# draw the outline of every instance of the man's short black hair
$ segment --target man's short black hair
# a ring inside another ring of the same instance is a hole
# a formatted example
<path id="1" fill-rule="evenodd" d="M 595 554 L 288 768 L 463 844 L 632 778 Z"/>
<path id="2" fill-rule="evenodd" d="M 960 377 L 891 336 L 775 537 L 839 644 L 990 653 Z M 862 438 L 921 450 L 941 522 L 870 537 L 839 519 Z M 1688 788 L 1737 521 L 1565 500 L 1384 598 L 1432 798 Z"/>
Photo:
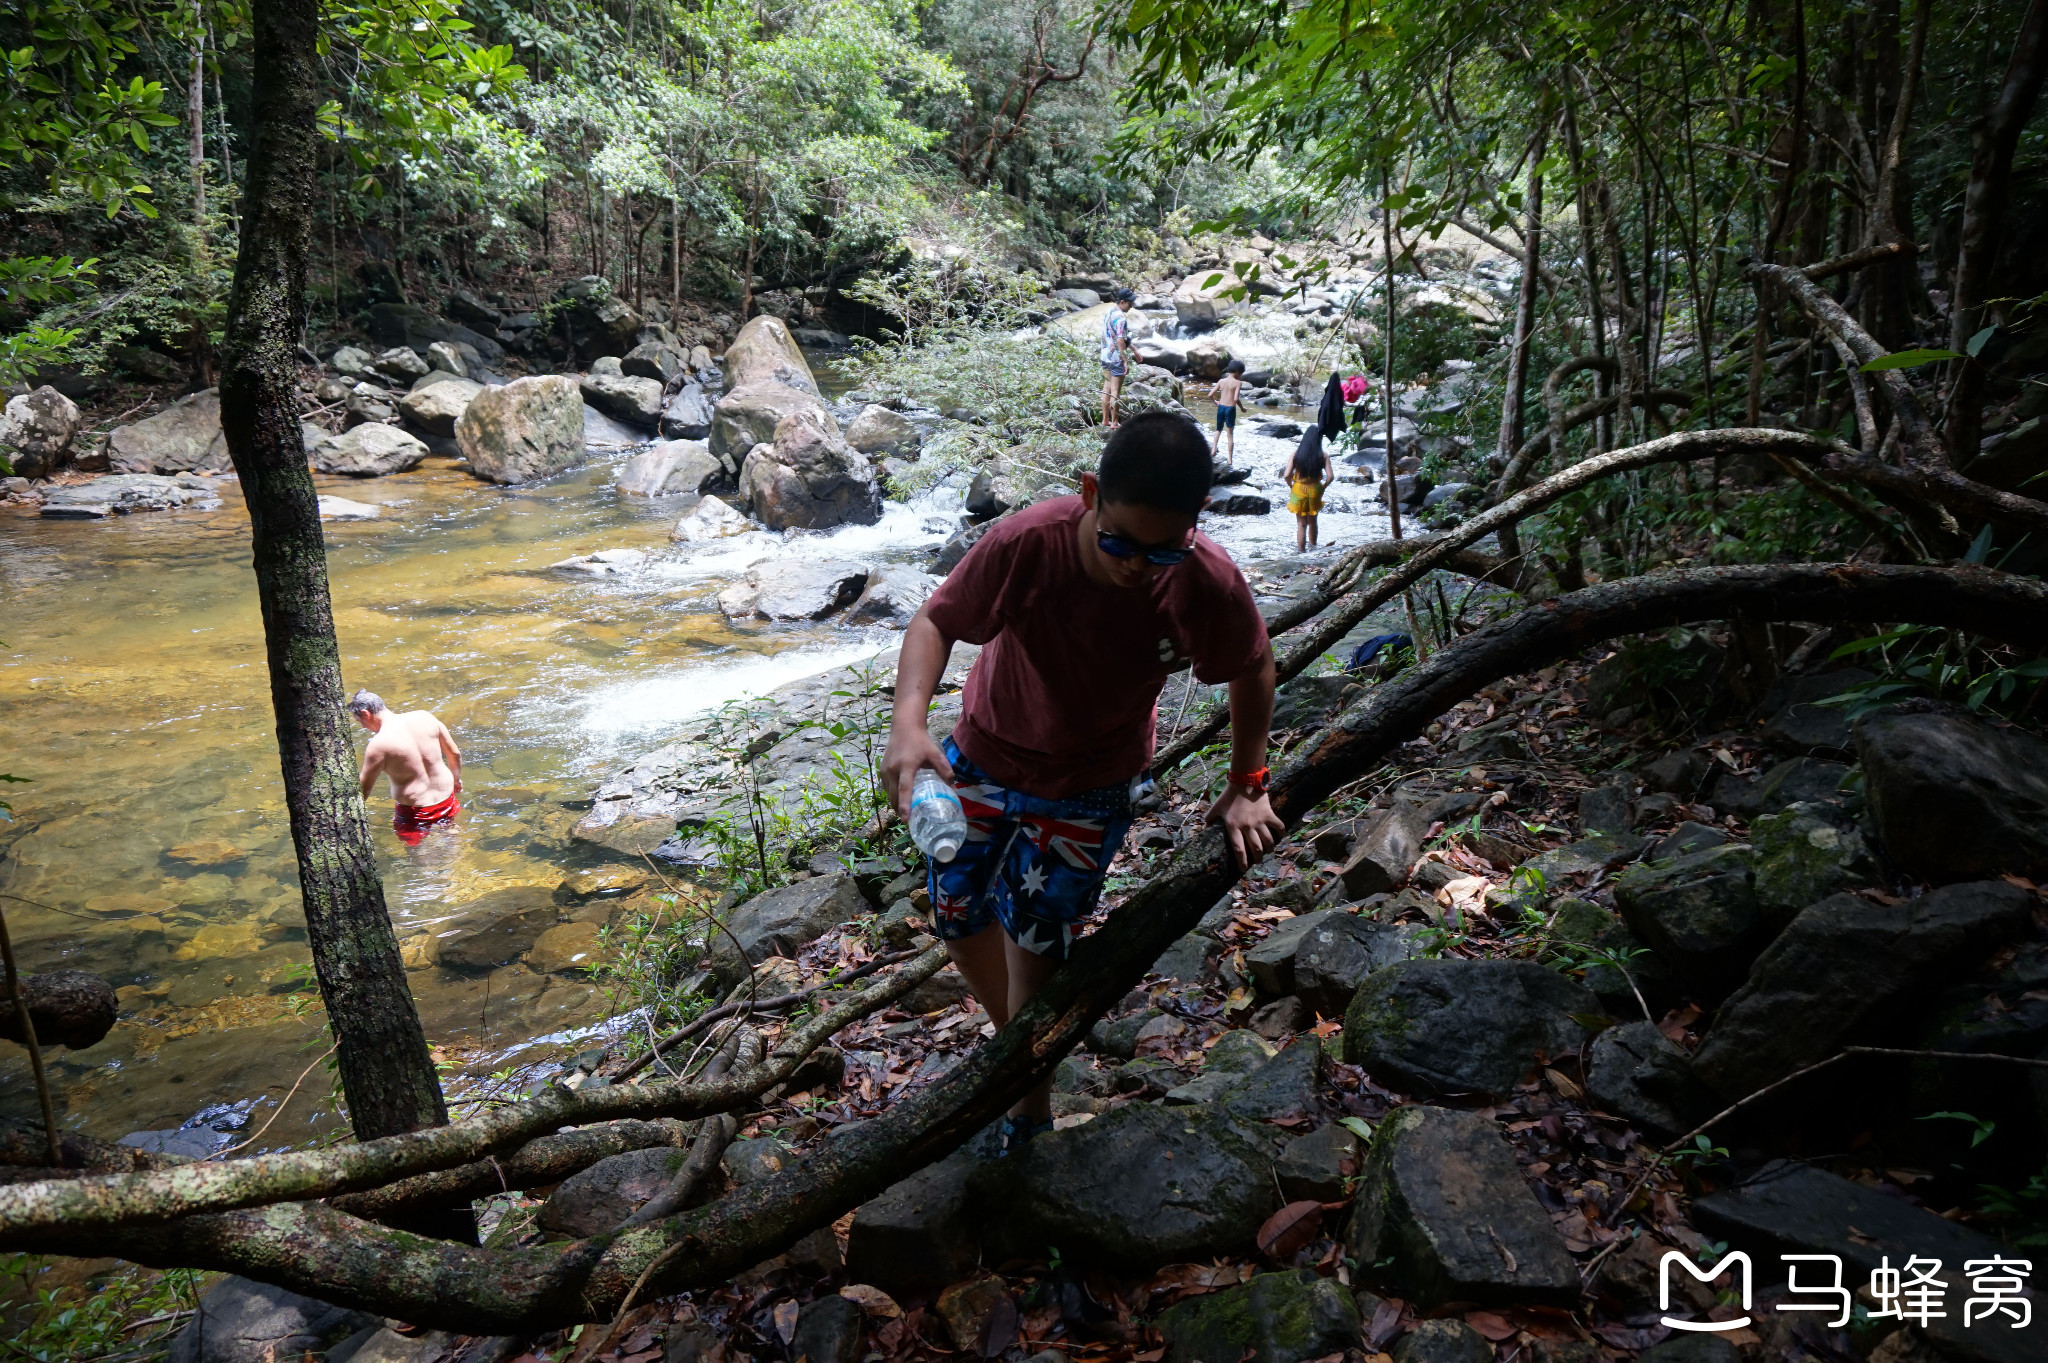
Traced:
<path id="1" fill-rule="evenodd" d="M 1135 294 L 1129 287 L 1115 289 L 1113 296 L 1113 302 L 1135 302 Z"/>
<path id="2" fill-rule="evenodd" d="M 1192 516 L 1200 512 L 1208 496 L 1213 467 L 1206 436 L 1191 418 L 1177 412 L 1153 411 L 1127 419 L 1112 433 L 1101 458 L 1098 475 L 1101 500 L 1109 503 L 1145 506 Z"/>
<path id="3" fill-rule="evenodd" d="M 1242 374 L 1246 371 L 1246 367 L 1243 361 L 1234 359 L 1226 365 L 1226 372 L 1233 375 Z"/>

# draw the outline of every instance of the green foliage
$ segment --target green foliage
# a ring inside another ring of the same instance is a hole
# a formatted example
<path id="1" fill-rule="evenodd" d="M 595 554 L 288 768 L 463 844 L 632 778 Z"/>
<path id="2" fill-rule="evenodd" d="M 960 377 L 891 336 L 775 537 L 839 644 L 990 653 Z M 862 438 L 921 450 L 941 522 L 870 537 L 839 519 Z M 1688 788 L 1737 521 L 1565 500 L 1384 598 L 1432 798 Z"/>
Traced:
<path id="1" fill-rule="evenodd" d="M 681 984 L 701 958 L 712 928 L 706 907 L 686 895 L 671 893 L 652 896 L 652 907 L 631 906 L 600 933 L 601 961 L 596 973 L 612 1017 L 644 1009 L 648 1029 L 661 1033 L 691 1021 L 709 1004 L 701 995 L 683 991 Z M 645 1037 L 637 1032 L 624 1039 L 625 1050 L 634 1051 Z"/>
<path id="2" fill-rule="evenodd" d="M 2033 709 L 2044 682 L 2048 682 L 2048 658 L 2023 659 L 2008 646 L 1988 643 L 1963 631 L 1926 626 L 1903 626 L 1845 643 L 1832 652 L 1831 659 L 1855 658 L 1876 674 L 1869 680 L 1855 683 L 1817 703 L 1841 707 L 1851 719 L 1915 694 L 1960 701 L 1972 710 L 2017 718 Z"/>
<path id="3" fill-rule="evenodd" d="M 10 1296 L 27 1295 L 27 1302 L 10 1310 L 5 1325 L 10 1356 L 45 1363 L 80 1363 L 118 1359 L 125 1363 L 142 1363 L 163 1357 L 172 1339 L 197 1305 L 199 1289 L 207 1275 L 186 1268 L 159 1272 L 126 1264 L 93 1278 L 85 1288 L 69 1290 L 38 1289 L 33 1285 L 49 1261 L 37 1256 L 17 1253 L 0 1256 L 0 1280 L 13 1286 Z"/>

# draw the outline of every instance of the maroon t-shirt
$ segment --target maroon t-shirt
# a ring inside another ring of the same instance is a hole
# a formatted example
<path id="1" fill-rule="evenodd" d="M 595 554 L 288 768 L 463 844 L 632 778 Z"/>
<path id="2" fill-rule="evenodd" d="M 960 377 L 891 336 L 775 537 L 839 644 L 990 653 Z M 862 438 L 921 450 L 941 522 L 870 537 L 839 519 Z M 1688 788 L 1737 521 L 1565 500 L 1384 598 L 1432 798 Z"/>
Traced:
<path id="1" fill-rule="evenodd" d="M 965 684 L 963 716 L 953 732 L 961 751 L 1003 785 L 1044 799 L 1060 798 L 1133 777 L 1146 767 L 1154 751 L 1156 700 L 1176 662 L 1191 659 L 1196 678 L 1211 685 L 1244 675 L 1267 646 L 1266 627 L 1240 572 L 1219 545 L 1197 533 L 1192 556 L 1135 588 L 1116 588 L 1090 578 L 1080 556 L 1076 527 L 1086 508 L 1072 495 L 1033 506 L 990 529 L 929 598 L 926 613 L 946 638 L 985 645 Z"/>

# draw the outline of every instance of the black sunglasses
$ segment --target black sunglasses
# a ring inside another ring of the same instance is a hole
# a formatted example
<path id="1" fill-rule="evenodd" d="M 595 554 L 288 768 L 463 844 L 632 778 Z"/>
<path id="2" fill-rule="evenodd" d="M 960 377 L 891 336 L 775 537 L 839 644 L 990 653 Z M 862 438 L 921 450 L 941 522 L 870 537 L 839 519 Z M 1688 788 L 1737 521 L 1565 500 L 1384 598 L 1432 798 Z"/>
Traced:
<path id="1" fill-rule="evenodd" d="M 1098 530 L 1097 535 L 1098 548 L 1106 555 L 1121 560 L 1142 555 L 1149 563 L 1161 567 L 1170 567 L 1182 563 L 1193 553 L 1192 547 L 1165 547 L 1142 545 L 1115 533 Z"/>

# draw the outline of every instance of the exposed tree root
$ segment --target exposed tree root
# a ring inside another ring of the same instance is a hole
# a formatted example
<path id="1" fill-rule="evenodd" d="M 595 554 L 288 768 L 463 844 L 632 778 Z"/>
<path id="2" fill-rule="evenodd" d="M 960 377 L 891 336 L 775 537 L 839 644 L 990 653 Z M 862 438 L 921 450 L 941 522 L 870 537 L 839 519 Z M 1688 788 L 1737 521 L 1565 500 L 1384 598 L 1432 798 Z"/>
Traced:
<path id="1" fill-rule="evenodd" d="M 1240 875 L 1217 831 L 1202 833 L 1077 947 L 1071 962 L 1014 1019 L 951 1074 L 872 1121 L 841 1132 L 804 1160 L 696 1211 L 568 1245 L 492 1251 L 424 1238 L 357 1220 L 328 1205 L 299 1204 L 187 1217 L 167 1225 L 87 1229 L 55 1225 L 35 1235 L 10 1234 L 8 1245 L 81 1255 L 113 1252 L 144 1263 L 222 1268 L 344 1304 L 453 1329 L 507 1334 L 611 1317 L 639 1281 L 658 1294 L 723 1282 L 957 1148 L 1048 1072 Z M 1273 806 L 1293 826 L 1342 785 L 1370 772 L 1443 711 L 1487 684 L 1564 659 L 1606 639 L 1738 615 L 1757 621 L 1878 621 L 1954 627 L 2030 648 L 2048 644 L 2048 584 L 1974 567 L 1844 565 L 1718 567 L 1638 577 L 1574 592 L 1477 631 L 1361 698 L 1282 770 L 1274 781 Z"/>

